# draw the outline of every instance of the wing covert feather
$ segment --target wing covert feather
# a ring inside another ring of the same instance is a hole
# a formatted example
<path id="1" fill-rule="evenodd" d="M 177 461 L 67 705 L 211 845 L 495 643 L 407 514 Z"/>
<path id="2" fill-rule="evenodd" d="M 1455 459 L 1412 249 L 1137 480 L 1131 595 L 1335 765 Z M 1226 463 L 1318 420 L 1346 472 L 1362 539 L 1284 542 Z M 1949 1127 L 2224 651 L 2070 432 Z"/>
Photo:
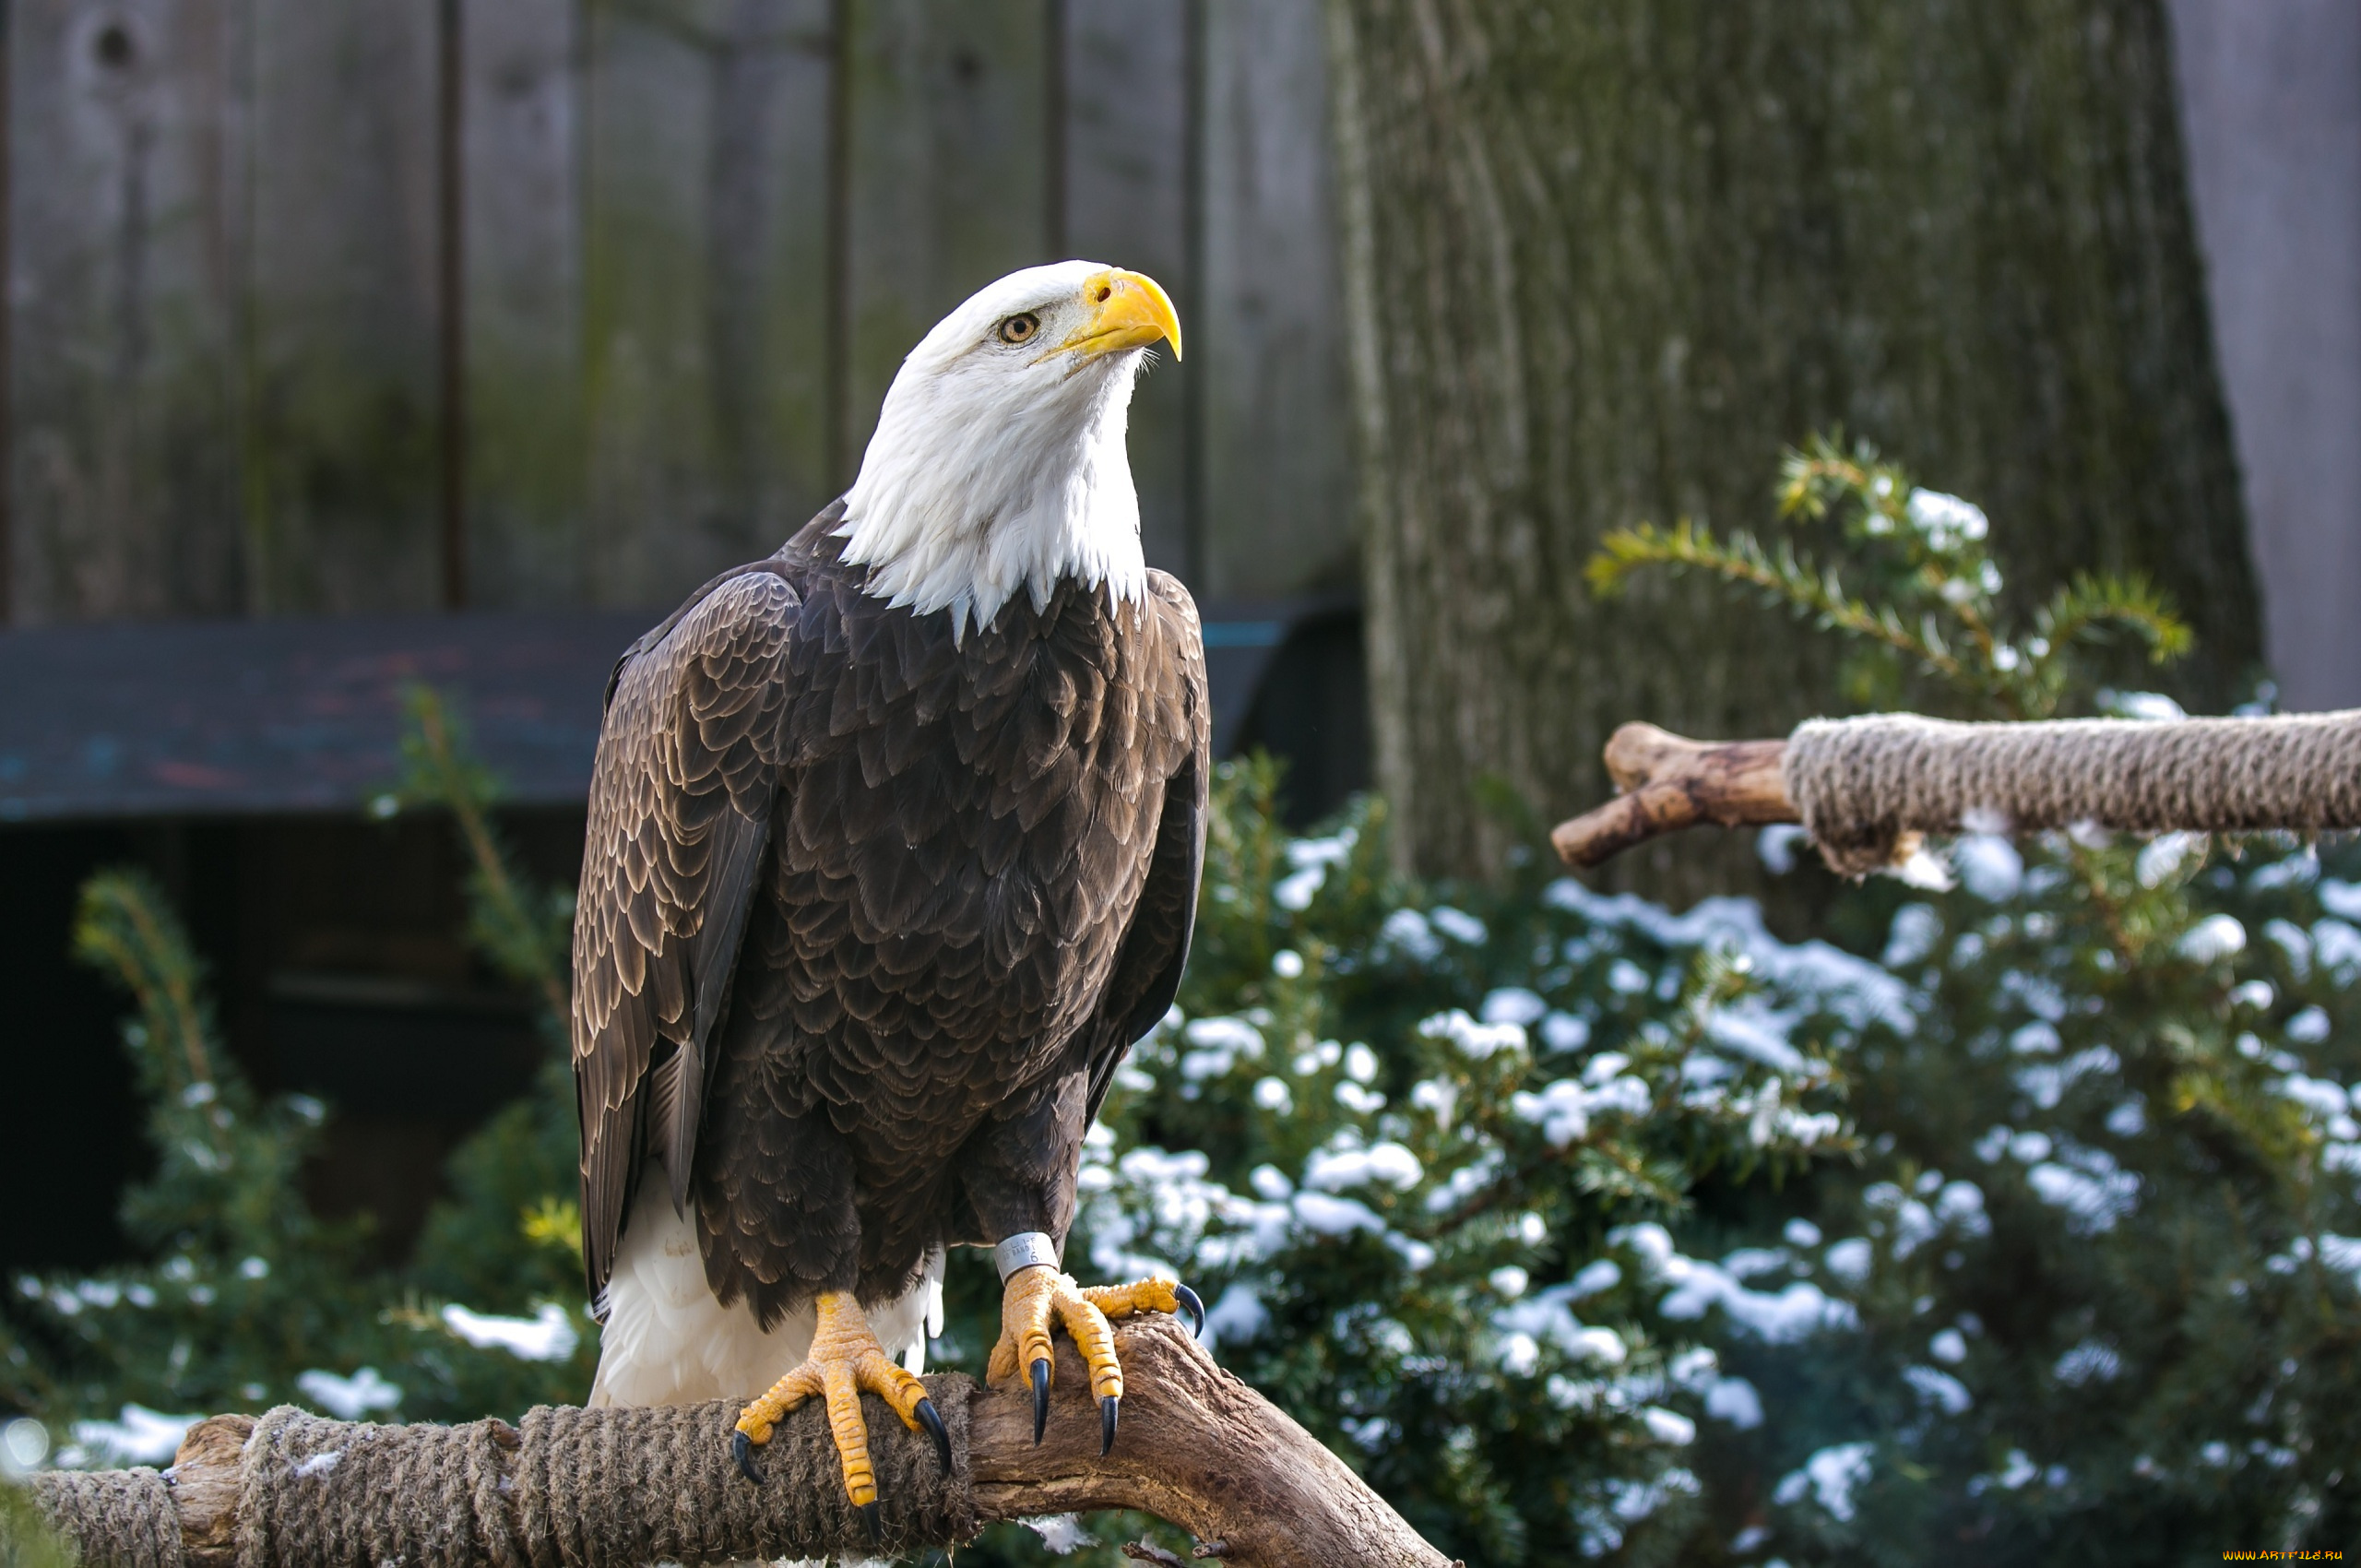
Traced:
<path id="1" fill-rule="evenodd" d="M 676 1206 L 684 1200 L 706 1083 L 706 1047 L 725 1005 L 753 897 L 765 867 L 789 700 L 788 653 L 802 601 L 794 584 L 769 562 L 724 577 L 623 657 L 612 682 L 594 772 L 574 936 L 572 1045 L 582 1138 L 580 1174 L 586 1273 L 594 1301 L 604 1289 L 644 1153 L 664 1158 Z M 647 1080 L 677 1054 L 659 1094 Z"/>

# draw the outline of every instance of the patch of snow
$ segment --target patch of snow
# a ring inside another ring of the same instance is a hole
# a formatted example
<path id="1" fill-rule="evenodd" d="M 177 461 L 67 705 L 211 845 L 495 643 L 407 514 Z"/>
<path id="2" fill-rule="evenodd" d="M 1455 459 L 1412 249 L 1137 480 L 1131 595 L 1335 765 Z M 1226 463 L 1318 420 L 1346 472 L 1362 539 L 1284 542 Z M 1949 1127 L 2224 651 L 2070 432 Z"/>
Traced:
<path id="1" fill-rule="evenodd" d="M 1550 1011 L 1540 1021 L 1540 1031 L 1545 1044 L 1553 1051 L 1564 1052 L 1579 1050 L 1588 1043 L 1591 1027 L 1584 1018 L 1560 1011 Z"/>
<path id="2" fill-rule="evenodd" d="M 2361 885 L 2325 878 L 2316 883 L 2315 893 L 2320 905 L 2331 914 L 2348 921 L 2361 920 Z"/>
<path id="3" fill-rule="evenodd" d="M 61 1460 L 71 1464 L 91 1458 L 141 1465 L 162 1465 L 171 1461 L 189 1429 L 206 1418 L 201 1415 L 169 1415 L 135 1403 L 125 1403 L 115 1421 L 89 1420 L 73 1422 L 70 1431 L 79 1455 L 70 1448 L 60 1455 Z"/>
<path id="4" fill-rule="evenodd" d="M 1880 959 L 1887 968 L 1900 968 L 1920 962 L 1930 956 L 1942 932 L 1942 919 L 1932 907 L 1923 904 L 1908 904 L 1897 911 L 1890 927 L 1888 940 Z"/>
<path id="5" fill-rule="evenodd" d="M 1339 1198 L 1318 1193 L 1299 1193 L 1292 1201 L 1292 1212 L 1297 1222 L 1314 1234 L 1335 1237 L 1360 1230 L 1382 1235 L 1388 1229 L 1384 1222 L 1374 1211 L 1357 1200 Z"/>
<path id="6" fill-rule="evenodd" d="M 2203 836 L 2186 832 L 2160 834 L 2142 849 L 2135 860 L 2134 872 L 2136 880 L 2144 887 L 2153 889 L 2161 885 L 2177 872 L 2189 854 L 2201 841 Z"/>
<path id="7" fill-rule="evenodd" d="M 1466 945 L 1480 945 L 1488 939 L 1488 930 L 1480 919 L 1450 906 L 1438 906 L 1428 912 L 1428 920 L 1433 927 L 1453 940 Z"/>
<path id="8" fill-rule="evenodd" d="M 2090 1383 L 2112 1381 L 2120 1373 L 2121 1366 L 2120 1356 L 2114 1347 L 2103 1340 L 2094 1338 L 2082 1341 L 2062 1354 L 2053 1366 L 2053 1374 L 2058 1382 L 2072 1386 L 2080 1386 Z"/>
<path id="9" fill-rule="evenodd" d="M 2243 951 L 2248 943 L 2244 926 L 2232 916 L 2218 913 L 2202 919 L 2178 940 L 2175 948 L 2181 956 L 2201 965 L 2226 959 Z"/>
<path id="10" fill-rule="evenodd" d="M 1431 963 L 1442 956 L 1444 946 L 1426 917 L 1418 910 L 1405 908 L 1392 912 L 1380 928 L 1378 939 L 1380 945 L 1420 964 Z"/>
<path id="11" fill-rule="evenodd" d="M 1695 1422 L 1690 1418 L 1659 1407 L 1650 1406 L 1643 1408 L 1640 1413 L 1643 1423 L 1651 1435 L 1658 1442 L 1672 1445 L 1684 1446 L 1694 1442 L 1696 1431 Z"/>
<path id="12" fill-rule="evenodd" d="M 1098 1544 L 1097 1538 L 1084 1530 L 1076 1515 L 1063 1514 L 1022 1519 L 1020 1523 L 1038 1536 L 1047 1550 L 1055 1555 L 1068 1555 L 1083 1548 Z"/>
<path id="13" fill-rule="evenodd" d="M 296 1389 L 329 1416 L 347 1421 L 364 1420 L 371 1413 L 396 1409 L 402 1396 L 401 1388 L 382 1377 L 373 1366 L 363 1366 L 347 1377 L 318 1369 L 305 1370 L 295 1378 Z"/>
<path id="14" fill-rule="evenodd" d="M 1934 1368 L 1921 1365 L 1914 1365 L 1904 1368 L 1903 1376 L 1923 1403 L 1938 1408 L 1946 1415 L 1959 1415 L 1972 1408 L 1974 1401 L 1969 1390 L 1956 1377 Z"/>
<path id="15" fill-rule="evenodd" d="M 2046 1204 L 2068 1211 L 2070 1230 L 2084 1235 L 2106 1232 L 2135 1207 L 2141 1182 L 2137 1174 L 2118 1170 L 2093 1173 L 2049 1161 L 2031 1166 L 2026 1177 L 2035 1193 Z"/>
<path id="16" fill-rule="evenodd" d="M 2151 722 L 2170 722 L 2187 719 L 2186 710 L 2174 699 L 2158 693 L 2105 691 L 2100 694 L 2100 705 L 2113 716 Z"/>
<path id="17" fill-rule="evenodd" d="M 1808 831 L 1796 824 L 1775 824 L 1763 827 L 1757 835 L 1755 848 L 1759 861 L 1773 875 L 1784 875 L 1791 872 L 1797 864 L 1798 850 L 1809 843 Z"/>
<path id="18" fill-rule="evenodd" d="M 1994 834 L 1975 833 L 1963 836 L 1952 848 L 1952 860 L 1963 885 L 1970 894 L 1987 902 L 2001 902 L 2017 896 L 2023 881 L 2023 863 L 2021 854 L 2008 839 Z"/>
<path id="19" fill-rule="evenodd" d="M 1724 1376 L 1712 1384 L 1704 1396 L 1704 1407 L 1707 1414 L 1742 1431 L 1752 1430 L 1763 1424 L 1763 1410 L 1759 1392 L 1751 1383 L 1742 1377 Z"/>
<path id="20" fill-rule="evenodd" d="M 1464 1010 L 1454 1009 L 1421 1020 L 1417 1030 L 1423 1039 L 1450 1041 L 1463 1055 L 1474 1060 L 1485 1060 L 1502 1051 L 1523 1052 L 1527 1043 L 1525 1028 L 1513 1022 L 1484 1024 L 1470 1017 Z"/>
<path id="21" fill-rule="evenodd" d="M 544 1302 L 531 1319 L 477 1313 L 457 1303 L 445 1305 L 440 1316 L 450 1332 L 475 1348 L 503 1349 L 523 1360 L 559 1362 L 573 1357 L 579 1336 L 570 1313 L 558 1304 Z"/>
<path id="22" fill-rule="evenodd" d="M 1801 1073 L 1807 1065 L 1806 1058 L 1789 1042 L 1788 1035 L 1798 1020 L 1791 1014 L 1783 1014 L 1755 1004 L 1746 1003 L 1716 1010 L 1707 1022 L 1706 1033 L 1716 1044 L 1781 1073 Z"/>
<path id="23" fill-rule="evenodd" d="M 1366 1149 L 1316 1151 L 1308 1158 L 1303 1176 L 1304 1185 L 1325 1192 L 1337 1192 L 1376 1182 L 1402 1192 L 1417 1185 L 1423 1176 L 1422 1167 L 1415 1155 L 1406 1146 L 1386 1140 Z"/>
<path id="24" fill-rule="evenodd" d="M 1809 1491 L 1823 1511 L 1841 1523 L 1850 1522 L 1856 1515 L 1855 1490 L 1869 1479 L 1874 1445 L 1868 1441 L 1825 1447 L 1810 1455 L 1802 1467 L 1781 1479 L 1774 1492 L 1774 1501 L 1785 1506 L 1798 1503 Z"/>
<path id="25" fill-rule="evenodd" d="M 1907 518 L 1932 549 L 1946 553 L 1954 552 L 1963 542 L 1981 541 L 1989 530 L 1987 517 L 1980 507 L 1959 497 L 1922 488 L 1913 488 L 1904 506 Z"/>
<path id="26" fill-rule="evenodd" d="M 1480 1006 L 1479 1013 L 1482 1023 L 1531 1026 L 1549 1010 L 1548 1004 L 1536 992 L 1524 987 L 1504 987 L 1496 989 L 1487 994 Z"/>
<path id="27" fill-rule="evenodd" d="M 1268 1313 L 1255 1289 L 1240 1282 L 1230 1285 L 1206 1313 L 1203 1337 L 1209 1349 L 1218 1344 L 1241 1344 L 1256 1338 L 1268 1324 Z"/>
<path id="28" fill-rule="evenodd" d="M 1868 1277 L 1873 1259 L 1873 1250 L 1869 1240 L 1857 1237 L 1842 1240 L 1830 1245 L 1823 1255 L 1823 1265 L 1830 1274 L 1847 1285 L 1857 1285 Z"/>
<path id="29" fill-rule="evenodd" d="M 2361 931 L 2340 920 L 2325 919 L 2314 923 L 2310 931 L 2315 966 L 2333 976 L 2341 986 L 2352 984 L 2356 976 L 2361 976 Z"/>
<path id="30" fill-rule="evenodd" d="M 1542 897 L 1547 905 L 1597 924 L 1633 931 L 1666 948 L 1726 947 L 1751 961 L 1755 976 L 1767 987 L 1859 1028 L 1876 1021 L 1905 1032 L 1915 1024 L 1916 1001 L 1908 986 L 1876 965 L 1818 940 L 1793 945 L 1777 940 L 1764 926 L 1760 907 L 1750 900 L 1732 897 L 1707 898 L 1678 916 L 1632 894 L 1600 895 L 1568 877 L 1552 882 Z"/>
<path id="31" fill-rule="evenodd" d="M 1652 1222 L 1619 1228 L 1608 1234 L 1609 1244 L 1625 1246 L 1639 1255 L 1649 1279 L 1672 1287 L 1657 1306 L 1662 1315 L 1679 1321 L 1695 1321 L 1718 1306 L 1736 1326 L 1771 1343 L 1793 1343 L 1825 1329 L 1855 1326 L 1858 1317 L 1849 1303 L 1832 1299 L 1816 1285 L 1797 1280 L 1777 1292 L 1751 1290 L 1720 1265 L 1679 1254 L 1663 1228 Z"/>

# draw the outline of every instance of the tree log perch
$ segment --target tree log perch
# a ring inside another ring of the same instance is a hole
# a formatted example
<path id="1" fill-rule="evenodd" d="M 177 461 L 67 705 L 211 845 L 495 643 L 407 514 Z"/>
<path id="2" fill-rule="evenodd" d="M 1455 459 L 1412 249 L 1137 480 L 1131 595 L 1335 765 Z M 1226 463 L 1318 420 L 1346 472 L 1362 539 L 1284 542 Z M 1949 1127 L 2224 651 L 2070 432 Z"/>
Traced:
<path id="1" fill-rule="evenodd" d="M 1614 802 L 1559 826 L 1551 840 L 1568 864 L 1587 868 L 1653 837 L 1705 822 L 1728 826 L 1802 822 L 1833 869 L 1856 877 L 1906 857 L 1917 835 L 1971 829 L 2026 833 L 2085 824 L 2125 832 L 2320 832 L 2361 828 L 2361 710 L 2267 717 L 2158 720 L 2107 719 L 1966 725 L 1902 713 L 1805 722 L 1786 739 L 1704 744 L 1641 723 L 1621 726 L 1605 749 L 1608 769 L 1621 793 Z"/>
<path id="2" fill-rule="evenodd" d="M 1604 751 L 1606 766 L 1619 792 L 1613 801 L 1559 826 L 1551 835 L 1553 845 L 1567 864 L 1585 870 L 1651 838 L 1703 823 L 1728 827 L 1800 822 L 1800 815 L 1786 793 L 1782 766 L 1786 742 L 1778 740 L 1718 742 L 1692 742 L 1646 723 L 1627 723 L 1616 729 Z"/>
<path id="3" fill-rule="evenodd" d="M 954 1473 L 941 1477 L 927 1439 L 909 1434 L 879 1399 L 863 1397 L 884 1518 L 875 1541 L 847 1502 L 819 1402 L 795 1411 L 759 1453 L 765 1480 L 757 1487 L 737 1474 L 728 1453 L 734 1403 L 654 1409 L 535 1409 L 516 1428 L 493 1420 L 450 1427 L 335 1423 L 284 1408 L 263 1417 L 216 1416 L 190 1430 L 170 1471 L 48 1472 L 31 1478 L 36 1505 L 91 1568 L 327 1568 L 398 1560 L 406 1568 L 634 1568 L 661 1561 L 695 1564 L 800 1556 L 865 1556 L 957 1544 L 988 1522 L 1107 1508 L 1147 1511 L 1212 1543 L 1223 1562 L 1259 1568 L 1444 1568 L 1445 1561 L 1338 1458 L 1268 1401 L 1221 1368 L 1172 1320 L 1157 1315 L 1116 1324 L 1127 1389 L 1115 1451 L 1099 1457 L 1099 1421 L 1086 1368 L 1069 1341 L 1058 1340 L 1052 1409 L 1043 1443 L 1034 1445 L 1029 1395 L 1014 1384 L 993 1390 L 957 1373 L 925 1380 L 954 1439 Z"/>

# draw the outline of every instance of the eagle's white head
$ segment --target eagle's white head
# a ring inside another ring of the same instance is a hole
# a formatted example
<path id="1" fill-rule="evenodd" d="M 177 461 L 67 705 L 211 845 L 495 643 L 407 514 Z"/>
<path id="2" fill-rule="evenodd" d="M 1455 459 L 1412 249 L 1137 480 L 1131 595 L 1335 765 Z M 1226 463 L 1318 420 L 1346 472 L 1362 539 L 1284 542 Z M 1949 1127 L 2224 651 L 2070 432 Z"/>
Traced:
<path id="1" fill-rule="evenodd" d="M 1021 586 L 1041 608 L 1062 577 L 1106 587 L 1113 601 L 1138 601 L 1145 591 L 1138 507 L 1125 447 L 1128 402 L 1150 345 L 1166 339 L 1180 356 L 1180 329 L 1169 297 L 1147 276 L 1088 262 L 1071 261 L 1021 270 L 985 287 L 944 318 L 910 351 L 889 389 L 838 531 L 847 540 L 842 558 L 872 568 L 868 591 L 923 613 L 949 609 L 955 636 L 989 624 Z"/>

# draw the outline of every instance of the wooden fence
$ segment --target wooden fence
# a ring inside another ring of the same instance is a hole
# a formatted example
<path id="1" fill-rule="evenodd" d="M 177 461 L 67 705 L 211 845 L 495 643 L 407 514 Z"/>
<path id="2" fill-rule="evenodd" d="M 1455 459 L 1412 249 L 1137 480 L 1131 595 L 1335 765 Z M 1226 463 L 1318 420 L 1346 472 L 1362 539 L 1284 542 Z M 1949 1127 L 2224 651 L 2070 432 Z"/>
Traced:
<path id="1" fill-rule="evenodd" d="M 1143 268 L 1172 289 L 1186 325 L 1187 363 L 1157 365 L 1140 388 L 1131 435 L 1149 555 L 1210 596 L 1290 594 L 1348 583 L 1352 555 L 1320 8 L 1312 0 L 6 0 L 6 279 L 0 612 L 21 624 L 100 617 L 666 603 L 722 566 L 766 552 L 848 481 L 898 360 L 925 327 L 976 286 L 1015 267 L 1075 254 Z"/>

